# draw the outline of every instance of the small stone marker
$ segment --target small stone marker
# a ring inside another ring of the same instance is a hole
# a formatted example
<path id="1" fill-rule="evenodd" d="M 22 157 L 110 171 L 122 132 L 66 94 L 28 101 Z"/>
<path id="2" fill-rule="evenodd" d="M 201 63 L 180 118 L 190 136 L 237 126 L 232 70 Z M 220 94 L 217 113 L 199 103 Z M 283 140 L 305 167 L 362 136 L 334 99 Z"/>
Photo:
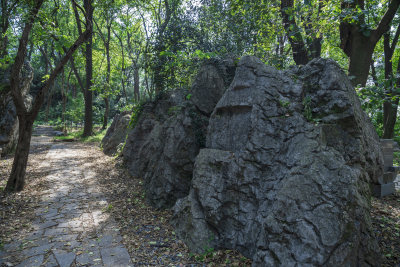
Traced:
<path id="1" fill-rule="evenodd" d="M 381 184 L 372 184 L 372 192 L 375 197 L 383 197 L 395 193 L 395 185 L 394 181 L 396 176 L 400 169 L 400 167 L 393 166 L 393 152 L 399 150 L 396 142 L 391 139 L 381 139 L 382 150 L 384 159 L 384 172 L 383 176 L 380 180 Z"/>

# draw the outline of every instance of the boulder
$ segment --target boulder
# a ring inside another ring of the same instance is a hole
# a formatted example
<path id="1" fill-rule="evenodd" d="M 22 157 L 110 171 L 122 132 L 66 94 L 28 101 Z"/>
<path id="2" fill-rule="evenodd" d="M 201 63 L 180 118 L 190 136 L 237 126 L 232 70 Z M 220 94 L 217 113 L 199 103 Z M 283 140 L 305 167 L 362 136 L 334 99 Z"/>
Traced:
<path id="1" fill-rule="evenodd" d="M 11 152 L 16 146 L 18 138 L 19 124 L 15 106 L 11 95 L 10 88 L 10 69 L 0 71 L 0 80 L 0 147 L 2 151 L 2 154 L 7 154 Z M 21 81 L 20 88 L 23 95 L 25 99 L 25 104 L 28 109 L 31 107 L 32 98 L 29 94 L 30 84 L 33 78 L 33 70 L 30 65 L 30 64 L 26 62 L 22 70 L 21 75 Z"/>
<path id="2" fill-rule="evenodd" d="M 147 201 L 156 208 L 168 208 L 173 206 L 177 199 L 184 197 L 189 193 L 194 161 L 200 149 L 205 146 L 205 142 L 209 116 L 207 114 L 207 110 L 212 110 L 219 99 L 216 95 L 222 96 L 223 91 L 227 88 L 229 81 L 226 70 L 231 67 L 222 68 L 223 65 L 231 66 L 231 61 L 207 61 L 199 72 L 191 90 L 178 89 L 160 94 L 155 100 L 143 104 L 134 121 L 134 127 L 129 133 L 122 153 L 125 164 L 132 176 L 143 178 Z"/>
<path id="3" fill-rule="evenodd" d="M 229 86 L 233 79 L 235 72 L 236 67 L 233 59 L 218 60 L 216 59 L 210 59 L 205 62 L 202 66 L 192 85 L 191 90 L 191 99 L 193 103 L 198 109 L 200 111 L 209 116 L 213 111 L 215 106 L 226 90 Z"/>
<path id="4" fill-rule="evenodd" d="M 144 178 L 144 187 L 147 199 L 150 204 L 157 208 L 162 208 L 171 207 L 177 199 L 188 195 L 194 160 L 200 149 L 205 143 L 205 135 L 208 118 L 197 111 L 191 102 L 186 100 L 187 91 L 181 90 L 175 90 L 158 96 L 155 101 L 144 104 L 140 113 L 139 118 L 133 130 L 129 132 L 123 152 L 123 158 L 129 171 L 134 176 Z"/>
<path id="5" fill-rule="evenodd" d="M 128 132 L 128 128 L 131 117 L 131 112 L 126 111 L 116 115 L 115 116 L 111 125 L 108 129 L 101 143 L 103 151 L 106 155 L 112 155 L 116 154 L 121 147 L 125 140 Z"/>
<path id="6" fill-rule="evenodd" d="M 380 258 L 378 247 L 371 230 L 370 209 L 370 183 L 378 182 L 383 173 L 383 161 L 378 137 L 370 121 L 362 109 L 355 91 L 346 75 L 333 60 L 316 59 L 304 66 L 292 68 L 284 72 L 268 67 L 255 57 L 247 56 L 240 60 L 233 82 L 218 103 L 211 115 L 205 148 L 201 150 L 195 161 L 190 195 L 177 201 L 174 210 L 173 224 L 179 237 L 183 239 L 193 252 L 203 252 L 206 247 L 237 249 L 245 256 L 253 259 L 253 266 L 378 266 Z"/>

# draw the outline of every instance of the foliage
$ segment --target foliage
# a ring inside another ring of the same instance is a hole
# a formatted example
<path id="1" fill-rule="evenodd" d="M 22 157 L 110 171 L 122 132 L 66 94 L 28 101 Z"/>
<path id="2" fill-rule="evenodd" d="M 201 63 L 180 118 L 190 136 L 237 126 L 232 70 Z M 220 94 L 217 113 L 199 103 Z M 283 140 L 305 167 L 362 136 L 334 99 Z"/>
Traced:
<path id="1" fill-rule="evenodd" d="M 132 111 L 131 118 L 129 125 L 130 130 L 131 129 L 134 129 L 139 119 L 142 112 L 144 103 L 140 104 L 139 104 L 134 107 L 133 107 Z"/>

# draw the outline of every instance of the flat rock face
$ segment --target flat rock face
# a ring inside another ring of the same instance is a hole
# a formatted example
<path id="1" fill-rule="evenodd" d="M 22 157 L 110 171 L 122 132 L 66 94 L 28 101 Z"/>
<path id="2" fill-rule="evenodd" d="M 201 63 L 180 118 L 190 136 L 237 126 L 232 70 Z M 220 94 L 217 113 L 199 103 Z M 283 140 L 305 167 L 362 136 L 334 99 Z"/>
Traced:
<path id="1" fill-rule="evenodd" d="M 193 251 L 200 252 L 206 247 L 236 249 L 252 259 L 255 266 L 378 266 L 380 258 L 378 248 L 371 231 L 369 210 L 370 206 L 370 183 L 379 183 L 383 172 L 383 161 L 378 137 L 371 123 L 362 110 L 356 94 L 347 77 L 334 61 L 322 59 L 317 59 L 304 66 L 282 72 L 266 66 L 258 58 L 246 56 L 239 63 L 234 80 L 213 111 L 208 128 L 206 148 L 202 149 L 196 159 L 190 193 L 187 197 L 178 200 L 174 207 L 175 217 L 173 221 L 176 231 Z"/>
<path id="2" fill-rule="evenodd" d="M 118 152 L 118 150 L 124 142 L 128 132 L 128 128 L 131 117 L 130 112 L 127 111 L 122 113 L 115 116 L 111 125 L 108 129 L 102 141 L 103 152 L 108 155 L 113 155 Z"/>
<path id="3" fill-rule="evenodd" d="M 215 60 L 207 62 L 200 70 L 190 91 L 179 89 L 161 94 L 154 101 L 146 103 L 142 106 L 139 116 L 128 136 L 123 152 L 123 159 L 129 171 L 133 176 L 144 178 L 144 186 L 148 202 L 156 208 L 168 208 L 173 206 L 178 199 L 188 195 L 192 177 L 194 161 L 200 149 L 205 146 L 206 134 L 209 117 L 208 112 L 211 112 L 233 78 L 232 72 L 233 62 L 229 61 L 219 61 Z"/>

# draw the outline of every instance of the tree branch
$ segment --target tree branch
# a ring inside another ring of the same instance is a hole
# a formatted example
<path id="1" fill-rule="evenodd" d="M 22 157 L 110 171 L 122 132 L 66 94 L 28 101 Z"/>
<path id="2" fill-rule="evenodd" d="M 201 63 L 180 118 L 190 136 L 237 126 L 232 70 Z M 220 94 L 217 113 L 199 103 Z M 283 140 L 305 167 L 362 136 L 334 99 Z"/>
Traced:
<path id="1" fill-rule="evenodd" d="M 92 29 L 91 24 L 82 35 L 80 35 L 73 45 L 70 47 L 64 56 L 57 65 L 51 74 L 49 78 L 45 83 L 40 89 L 33 107 L 29 115 L 34 119 L 37 115 L 43 102 L 45 96 L 48 90 L 53 83 L 58 74 L 62 71 L 65 64 L 69 61 L 73 54 L 79 47 L 82 43 L 83 43 L 90 37 Z"/>
<path id="2" fill-rule="evenodd" d="M 378 41 L 383 34 L 389 30 L 390 26 L 390 24 L 396 13 L 400 5 L 400 0 L 392 0 L 389 5 L 388 9 L 382 18 L 379 24 L 376 29 L 372 33 L 372 35 L 376 42 Z"/>
<path id="3" fill-rule="evenodd" d="M 23 30 L 19 43 L 17 54 L 13 65 L 11 71 L 10 83 L 11 91 L 15 106 L 17 111 L 17 115 L 24 115 L 27 111 L 25 106 L 24 99 L 20 90 L 20 78 L 21 70 L 25 60 L 27 50 L 27 46 L 29 39 L 29 35 L 32 28 L 38 12 L 40 8 L 44 1 L 45 0 L 39 0 L 35 2 L 35 6 L 30 10 L 29 14 L 28 19 Z"/>
<path id="4" fill-rule="evenodd" d="M 392 41 L 391 47 L 390 48 L 394 51 L 395 48 L 397 44 L 400 34 L 400 22 L 399 24 L 396 31 L 395 35 Z"/>

